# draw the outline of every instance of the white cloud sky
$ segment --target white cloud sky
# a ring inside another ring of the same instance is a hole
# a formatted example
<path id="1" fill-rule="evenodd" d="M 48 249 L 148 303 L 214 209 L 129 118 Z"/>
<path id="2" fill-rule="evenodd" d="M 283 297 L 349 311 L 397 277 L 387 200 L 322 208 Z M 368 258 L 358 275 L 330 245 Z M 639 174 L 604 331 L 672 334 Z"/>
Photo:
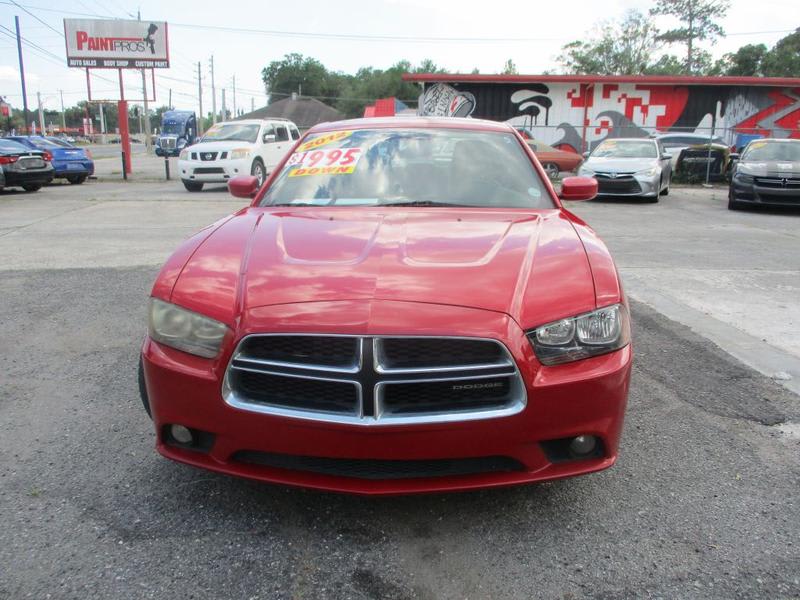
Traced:
<path id="1" fill-rule="evenodd" d="M 564 43 L 580 38 L 599 21 L 619 17 L 630 7 L 645 11 L 654 3 L 642 0 L 573 0 L 568 3 L 525 2 L 521 0 L 385 0 L 276 2 L 230 1 L 222 4 L 188 1 L 143 0 L 137 4 L 143 18 L 170 22 L 171 69 L 156 71 L 158 105 L 166 104 L 170 87 L 173 91 L 173 104 L 180 108 L 197 108 L 196 62 L 200 60 L 204 83 L 204 110 L 210 107 L 209 55 L 215 56 L 218 101 L 221 87 L 227 87 L 229 108 L 232 104 L 232 76 L 236 74 L 238 106 L 263 105 L 265 99 L 260 76 L 260 68 L 292 51 L 317 58 L 329 68 L 354 73 L 360 66 L 386 67 L 403 58 L 416 63 L 428 57 L 449 70 L 467 72 L 477 67 L 483 73 L 497 72 L 510 57 L 521 73 L 538 73 L 556 67 L 555 59 Z M 1 0 L 0 25 L 13 31 L 15 13 L 20 15 L 23 36 L 59 58 L 45 58 L 33 49 L 24 50 L 29 100 L 40 90 L 47 107 L 59 107 L 59 90 L 64 90 L 65 103 L 70 105 L 86 97 L 85 73 L 66 67 L 63 38 L 25 12 Z M 800 26 L 800 11 L 797 0 L 734 0 L 723 25 L 730 34 L 784 30 Z M 504 39 L 521 38 L 538 40 L 521 42 L 439 42 L 363 41 L 258 35 L 201 30 L 183 24 L 321 33 Z M 0 94 L 20 106 L 16 44 L 6 35 L 0 35 Z M 85 0 L 78 4 L 63 4 L 63 10 L 129 19 L 130 6 L 121 0 Z M 747 43 L 773 44 L 786 33 L 762 33 L 750 35 L 732 35 L 707 48 L 717 57 Z M 17 0 L 22 5 L 55 29 L 62 30 L 62 18 L 79 16 L 54 12 L 54 4 L 44 0 Z M 102 73 L 110 82 L 93 79 L 94 97 L 118 98 L 115 72 Z M 132 73 L 126 76 L 126 84 L 141 97 L 141 77 Z M 666 28 L 673 23 L 661 17 L 656 24 Z"/>

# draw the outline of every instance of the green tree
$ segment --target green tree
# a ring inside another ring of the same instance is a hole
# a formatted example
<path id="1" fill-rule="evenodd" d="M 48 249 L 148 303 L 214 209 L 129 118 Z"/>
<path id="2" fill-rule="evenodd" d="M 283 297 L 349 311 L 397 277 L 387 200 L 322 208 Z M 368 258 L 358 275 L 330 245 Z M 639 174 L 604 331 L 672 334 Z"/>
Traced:
<path id="1" fill-rule="evenodd" d="M 625 75 L 639 74 L 645 72 L 650 68 L 653 54 L 657 51 L 660 45 L 658 40 L 659 32 L 646 16 L 638 11 L 632 10 L 625 13 L 621 20 L 603 22 L 593 37 L 589 35 L 587 40 L 577 40 L 564 45 L 558 60 L 568 72 L 574 74 Z"/>
<path id="2" fill-rule="evenodd" d="M 761 64 L 763 76 L 790 77 L 796 77 L 800 76 L 800 27 L 795 32 L 786 36 L 777 42 L 773 49 L 766 53 Z"/>
<path id="3" fill-rule="evenodd" d="M 758 76 L 762 74 L 762 63 L 768 51 L 766 45 L 762 44 L 749 44 L 739 48 L 735 53 L 726 54 L 723 58 L 725 65 L 725 74 L 733 76 Z"/>
<path id="4" fill-rule="evenodd" d="M 315 59 L 298 53 L 292 53 L 284 56 L 282 60 L 272 62 L 262 70 L 262 79 L 272 101 L 279 100 L 296 92 L 306 96 L 336 96 L 340 90 L 341 81 L 338 74 L 329 72 L 322 63 Z"/>
<path id="5" fill-rule="evenodd" d="M 650 11 L 650 15 L 663 15 L 675 17 L 679 20 L 682 26 L 664 32 L 660 35 L 660 39 L 668 43 L 682 43 L 687 45 L 687 56 L 685 66 L 685 73 L 693 74 L 697 61 L 695 54 L 697 41 L 710 40 L 714 42 L 717 37 L 725 35 L 724 31 L 717 21 L 725 16 L 730 4 L 728 0 L 656 0 L 656 5 Z"/>
<path id="6" fill-rule="evenodd" d="M 502 71 L 502 75 L 514 75 L 518 74 L 516 66 L 512 59 L 508 59 L 505 64 Z"/>

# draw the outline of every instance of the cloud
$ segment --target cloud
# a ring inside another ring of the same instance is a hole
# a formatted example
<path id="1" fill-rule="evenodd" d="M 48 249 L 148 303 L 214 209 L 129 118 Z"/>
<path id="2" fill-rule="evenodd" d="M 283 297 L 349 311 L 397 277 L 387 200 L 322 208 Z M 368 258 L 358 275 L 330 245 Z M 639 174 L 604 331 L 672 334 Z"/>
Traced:
<path id="1" fill-rule="evenodd" d="M 20 78 L 18 69 L 10 65 L 0 65 L 0 81 L 20 82 Z M 26 72 L 26 84 L 32 84 L 40 82 L 40 77 L 34 73 Z"/>

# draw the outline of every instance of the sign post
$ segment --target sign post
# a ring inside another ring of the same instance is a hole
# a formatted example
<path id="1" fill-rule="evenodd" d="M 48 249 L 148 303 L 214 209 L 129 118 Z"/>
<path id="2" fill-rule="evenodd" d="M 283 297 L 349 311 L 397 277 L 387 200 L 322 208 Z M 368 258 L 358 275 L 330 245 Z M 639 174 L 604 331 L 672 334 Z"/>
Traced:
<path id="1" fill-rule="evenodd" d="M 156 21 L 85 19 L 64 19 L 64 31 L 68 66 L 86 69 L 88 99 L 92 102 L 89 69 L 118 69 L 120 92 L 118 104 L 119 127 L 124 177 L 131 172 L 131 148 L 128 117 L 128 101 L 125 97 L 123 79 L 123 69 L 140 69 L 144 77 L 145 69 L 169 68 L 168 27 L 166 22 Z M 153 101 L 155 101 L 155 85 L 153 85 Z M 147 103 L 146 96 L 143 101 Z"/>

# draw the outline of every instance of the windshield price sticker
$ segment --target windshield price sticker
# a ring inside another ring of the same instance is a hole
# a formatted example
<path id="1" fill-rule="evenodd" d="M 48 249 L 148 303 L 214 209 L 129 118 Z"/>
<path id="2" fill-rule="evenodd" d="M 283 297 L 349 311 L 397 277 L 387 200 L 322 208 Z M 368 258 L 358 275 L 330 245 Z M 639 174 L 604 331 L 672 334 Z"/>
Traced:
<path id="1" fill-rule="evenodd" d="M 339 131 L 327 134 L 315 138 L 303 143 L 297 148 L 297 152 L 304 152 L 310 150 L 315 149 L 333 142 L 339 141 L 348 137 L 353 134 L 353 131 Z"/>
<path id="2" fill-rule="evenodd" d="M 329 175 L 352 174 L 362 154 L 361 148 L 318 150 L 303 152 L 299 152 L 292 154 L 287 162 L 287 168 L 292 169 L 289 173 L 288 177 L 295 177 L 313 175 Z"/>

